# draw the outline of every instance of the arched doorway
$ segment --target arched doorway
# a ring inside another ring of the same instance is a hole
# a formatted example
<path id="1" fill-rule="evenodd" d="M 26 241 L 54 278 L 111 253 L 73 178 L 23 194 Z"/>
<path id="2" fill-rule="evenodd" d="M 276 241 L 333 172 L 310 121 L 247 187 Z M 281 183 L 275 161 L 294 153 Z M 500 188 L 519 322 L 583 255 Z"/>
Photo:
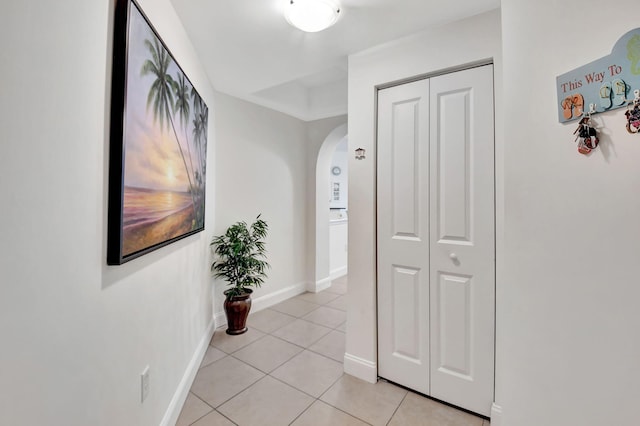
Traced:
<path id="1" fill-rule="evenodd" d="M 337 147 L 347 136 L 347 124 L 345 123 L 335 128 L 325 139 L 319 151 L 316 166 L 316 188 L 315 217 L 315 271 L 314 280 L 309 291 L 317 292 L 327 288 L 331 285 L 330 256 L 330 242 L 329 238 L 330 232 L 329 228 L 330 224 L 329 198 L 330 190 L 330 170 L 334 153 Z"/>

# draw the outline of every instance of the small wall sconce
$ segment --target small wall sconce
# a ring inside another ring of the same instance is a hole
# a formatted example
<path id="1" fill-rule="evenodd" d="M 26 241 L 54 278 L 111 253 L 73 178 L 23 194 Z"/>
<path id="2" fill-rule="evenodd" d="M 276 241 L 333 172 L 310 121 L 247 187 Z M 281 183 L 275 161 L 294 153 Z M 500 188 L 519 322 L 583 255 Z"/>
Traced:
<path id="1" fill-rule="evenodd" d="M 360 160 L 365 159 L 365 149 L 361 148 L 357 148 L 355 151 L 355 159 Z"/>

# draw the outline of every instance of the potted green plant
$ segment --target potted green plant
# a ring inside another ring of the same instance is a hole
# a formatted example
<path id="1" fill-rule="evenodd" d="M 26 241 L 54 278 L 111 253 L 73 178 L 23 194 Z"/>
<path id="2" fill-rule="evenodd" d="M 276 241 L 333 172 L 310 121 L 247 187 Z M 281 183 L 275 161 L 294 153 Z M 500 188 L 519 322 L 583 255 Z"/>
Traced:
<path id="1" fill-rule="evenodd" d="M 266 269 L 270 266 L 265 259 L 266 253 L 264 238 L 267 236 L 268 224 L 258 215 L 254 223 L 249 226 L 243 220 L 230 226 L 223 235 L 214 237 L 210 245 L 213 249 L 215 257 L 211 267 L 215 277 L 224 279 L 231 288 L 224 291 L 225 297 L 224 307 L 228 326 L 226 333 L 233 335 L 241 334 L 247 331 L 246 322 L 251 306 L 252 287 L 260 287 L 266 277 Z"/>

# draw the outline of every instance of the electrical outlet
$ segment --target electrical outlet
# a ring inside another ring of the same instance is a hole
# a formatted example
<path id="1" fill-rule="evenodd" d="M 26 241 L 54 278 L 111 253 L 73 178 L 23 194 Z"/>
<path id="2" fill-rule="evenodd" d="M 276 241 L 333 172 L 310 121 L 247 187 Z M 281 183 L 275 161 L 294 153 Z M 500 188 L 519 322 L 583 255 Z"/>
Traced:
<path id="1" fill-rule="evenodd" d="M 149 379 L 149 371 L 150 369 L 148 365 L 147 365 L 141 374 L 141 402 L 144 402 L 148 395 L 150 386 Z"/>

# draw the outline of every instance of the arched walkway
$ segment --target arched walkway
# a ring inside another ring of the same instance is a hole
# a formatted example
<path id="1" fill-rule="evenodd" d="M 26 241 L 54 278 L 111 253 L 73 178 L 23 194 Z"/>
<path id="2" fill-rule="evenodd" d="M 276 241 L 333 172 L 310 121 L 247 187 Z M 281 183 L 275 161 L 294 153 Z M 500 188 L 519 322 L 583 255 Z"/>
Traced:
<path id="1" fill-rule="evenodd" d="M 315 278 L 310 291 L 315 292 L 320 291 L 330 286 L 331 282 L 329 262 L 329 202 L 328 198 L 330 181 L 329 172 L 333 155 L 337 146 L 343 139 L 347 137 L 347 124 L 345 123 L 335 128 L 325 139 L 319 151 L 316 166 L 316 191 L 315 214 Z"/>

